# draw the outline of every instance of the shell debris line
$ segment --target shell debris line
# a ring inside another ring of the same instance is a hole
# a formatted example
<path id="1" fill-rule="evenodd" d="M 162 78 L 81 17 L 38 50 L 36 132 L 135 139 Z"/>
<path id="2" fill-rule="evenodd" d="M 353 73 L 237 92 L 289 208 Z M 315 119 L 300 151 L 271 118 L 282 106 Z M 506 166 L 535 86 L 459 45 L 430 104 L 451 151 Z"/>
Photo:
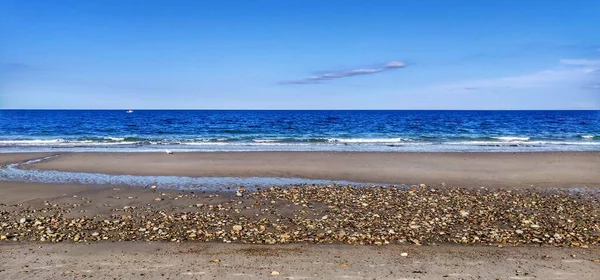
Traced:
<path id="1" fill-rule="evenodd" d="M 47 204 L 40 208 L 25 207 L 21 205 L 0 205 L 0 240 L 7 242 L 29 241 L 42 242 L 149 241 L 193 241 L 204 242 L 212 241 L 260 244 L 305 243 L 337 243 L 366 245 L 409 244 L 421 245 L 448 243 L 458 244 L 517 245 L 531 244 L 580 247 L 600 244 L 600 202 L 597 194 L 561 190 L 517 189 L 499 189 L 419 186 L 407 187 L 384 186 L 358 187 L 342 185 L 301 185 L 283 188 L 274 187 L 251 192 L 238 190 L 244 196 L 222 193 L 219 201 L 208 203 L 197 196 L 162 194 L 158 203 L 149 199 L 144 206 L 111 207 L 110 214 L 87 215 L 79 209 L 82 205 L 69 203 Z M 168 206 L 169 201 L 181 201 L 187 197 L 188 207 Z"/>

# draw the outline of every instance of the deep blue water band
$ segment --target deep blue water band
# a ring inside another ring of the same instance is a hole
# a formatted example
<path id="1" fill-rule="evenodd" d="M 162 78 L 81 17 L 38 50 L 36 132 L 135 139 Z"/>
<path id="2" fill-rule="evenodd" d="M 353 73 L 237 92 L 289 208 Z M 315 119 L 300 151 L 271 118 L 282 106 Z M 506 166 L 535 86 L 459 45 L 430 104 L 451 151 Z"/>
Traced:
<path id="1" fill-rule="evenodd" d="M 124 110 L 0 110 L 0 152 L 31 151 L 162 151 L 166 148 L 179 151 L 285 151 L 289 150 L 310 151 L 474 151 L 600 151 L 600 111 L 242 111 L 184 111 L 136 110 L 129 113 Z"/>

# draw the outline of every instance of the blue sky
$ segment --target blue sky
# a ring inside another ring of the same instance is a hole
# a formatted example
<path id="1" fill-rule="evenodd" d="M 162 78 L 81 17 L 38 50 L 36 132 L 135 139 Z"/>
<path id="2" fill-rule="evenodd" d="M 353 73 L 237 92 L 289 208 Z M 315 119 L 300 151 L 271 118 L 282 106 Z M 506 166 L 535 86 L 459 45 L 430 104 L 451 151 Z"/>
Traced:
<path id="1" fill-rule="evenodd" d="M 259 0 L 255 1 L 49 1 L 2 0 L 0 6 L 0 108 L 110 108 L 253 109 L 600 109 L 600 1 L 511 1 L 416 1 L 312 1 Z"/>

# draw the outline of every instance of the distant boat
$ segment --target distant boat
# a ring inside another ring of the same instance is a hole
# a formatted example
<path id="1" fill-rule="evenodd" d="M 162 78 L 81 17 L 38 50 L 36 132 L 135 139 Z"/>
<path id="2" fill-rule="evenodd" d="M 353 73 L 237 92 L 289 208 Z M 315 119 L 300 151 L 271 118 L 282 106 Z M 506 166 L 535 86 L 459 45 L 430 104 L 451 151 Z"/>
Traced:
<path id="1" fill-rule="evenodd" d="M 125 112 L 129 113 L 133 113 L 135 111 L 131 110 L 129 110 Z"/>

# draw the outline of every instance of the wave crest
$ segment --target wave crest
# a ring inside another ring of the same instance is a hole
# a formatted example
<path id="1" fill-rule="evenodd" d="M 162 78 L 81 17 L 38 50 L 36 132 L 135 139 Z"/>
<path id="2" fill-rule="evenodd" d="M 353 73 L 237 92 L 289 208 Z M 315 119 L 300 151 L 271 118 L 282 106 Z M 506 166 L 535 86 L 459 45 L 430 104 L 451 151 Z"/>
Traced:
<path id="1" fill-rule="evenodd" d="M 526 137 L 508 136 L 504 136 L 500 137 L 491 137 L 489 138 L 496 139 L 502 141 L 514 142 L 515 141 L 529 141 L 530 139 L 530 137 Z"/>

